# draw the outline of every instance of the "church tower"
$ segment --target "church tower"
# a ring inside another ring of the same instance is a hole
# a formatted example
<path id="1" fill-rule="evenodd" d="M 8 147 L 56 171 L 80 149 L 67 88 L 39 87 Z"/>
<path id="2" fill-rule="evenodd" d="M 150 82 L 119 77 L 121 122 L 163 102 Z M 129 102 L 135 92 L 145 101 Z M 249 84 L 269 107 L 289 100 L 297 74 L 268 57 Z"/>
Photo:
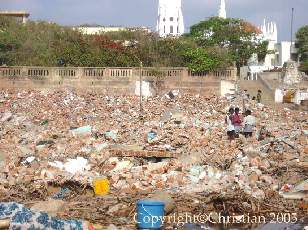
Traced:
<path id="1" fill-rule="evenodd" d="M 265 18 L 263 24 L 263 25 L 258 28 L 262 31 L 262 35 L 261 35 L 263 40 L 268 41 L 268 51 L 272 51 L 272 53 L 266 55 L 264 62 L 264 64 L 265 66 L 269 67 L 273 66 L 277 64 L 276 61 L 275 48 L 278 42 L 278 33 L 277 26 L 275 22 L 266 22 Z"/>
<path id="2" fill-rule="evenodd" d="M 227 18 L 226 11 L 226 5 L 225 0 L 221 0 L 220 3 L 220 5 L 218 13 L 218 17 L 225 19 Z"/>
<path id="3" fill-rule="evenodd" d="M 157 27 L 157 33 L 158 31 L 160 37 L 175 36 L 179 36 L 183 34 L 184 32 L 184 21 L 182 11 L 182 1 L 180 0 L 159 0 L 158 12 Z"/>

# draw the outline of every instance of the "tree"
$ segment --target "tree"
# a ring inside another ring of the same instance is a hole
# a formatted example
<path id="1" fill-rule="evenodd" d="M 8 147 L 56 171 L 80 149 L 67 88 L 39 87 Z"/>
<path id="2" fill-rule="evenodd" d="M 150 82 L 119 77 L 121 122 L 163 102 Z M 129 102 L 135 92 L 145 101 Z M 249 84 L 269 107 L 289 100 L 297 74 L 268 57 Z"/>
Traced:
<path id="1" fill-rule="evenodd" d="M 235 64 L 239 67 L 247 64 L 247 62 L 253 54 L 257 54 L 262 60 L 267 53 L 267 43 L 262 41 L 259 35 L 260 33 L 259 29 L 251 24 L 240 19 L 236 19 L 230 18 L 225 19 L 216 17 L 213 17 L 206 21 L 203 21 L 191 27 L 190 36 L 194 38 L 199 46 L 206 48 L 216 46 L 222 49 L 226 49 L 229 57 L 227 61 L 232 60 L 237 63 Z"/>
<path id="2" fill-rule="evenodd" d="M 15 33 L 11 33 L 9 29 L 10 28 L 14 27 L 17 25 L 16 21 L 12 20 L 10 20 L 6 17 L 0 17 L 0 65 L 10 65 L 15 62 L 14 61 L 16 57 L 16 53 L 19 48 L 20 48 L 22 43 L 20 41 L 16 36 Z"/>
<path id="3" fill-rule="evenodd" d="M 138 67 L 141 61 L 144 66 L 157 68 L 162 67 L 187 67 L 194 72 L 210 71 L 231 66 L 235 62 L 242 66 L 253 53 L 263 54 L 258 57 L 265 56 L 267 44 L 263 43 L 257 43 L 257 38 L 258 31 L 254 26 L 239 19 L 228 19 L 212 18 L 208 21 L 204 21 L 192 27 L 191 33 L 177 38 L 161 38 L 155 33 L 149 33 L 143 30 L 129 30 L 105 33 L 98 35 L 85 35 L 71 28 L 41 21 L 37 22 L 30 21 L 26 24 L 22 24 L 16 20 L 4 17 L 0 19 L 0 63 L 10 65 L 45 66 L 55 66 L 106 67 L 110 66 L 127 67 Z"/>
<path id="4" fill-rule="evenodd" d="M 298 52 L 300 56 L 301 65 L 300 68 L 301 71 L 308 73 L 308 25 L 304 25 L 306 26 L 301 27 L 296 34 L 296 36 L 297 40 L 296 45 L 298 48 Z"/>

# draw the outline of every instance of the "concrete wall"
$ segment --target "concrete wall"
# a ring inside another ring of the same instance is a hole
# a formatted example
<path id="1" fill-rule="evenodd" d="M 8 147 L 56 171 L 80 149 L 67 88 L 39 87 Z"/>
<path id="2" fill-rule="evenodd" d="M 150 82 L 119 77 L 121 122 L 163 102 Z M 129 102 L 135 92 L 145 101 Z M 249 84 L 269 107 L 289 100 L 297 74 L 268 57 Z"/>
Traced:
<path id="1" fill-rule="evenodd" d="M 225 96 L 227 94 L 234 94 L 236 89 L 235 87 L 235 83 L 234 81 L 230 81 L 222 80 L 221 83 L 221 91 L 220 89 L 221 96 Z"/>
<path id="2" fill-rule="evenodd" d="M 282 66 L 283 66 L 284 63 L 290 59 L 290 52 L 291 46 L 291 42 L 288 42 L 284 41 L 280 43 L 279 42 L 277 49 L 278 47 L 279 57 L 279 65 Z"/>
<path id="3" fill-rule="evenodd" d="M 189 72 L 186 68 L 162 68 L 158 69 L 148 68 L 87 68 L 69 67 L 65 68 L 49 67 L 0 67 L 0 88 L 28 88 L 32 89 L 49 88 L 55 88 L 72 87 L 80 89 L 96 89 L 110 93 L 131 95 L 135 94 L 136 88 L 136 82 L 140 80 L 140 75 L 142 80 L 149 83 L 153 91 L 159 94 L 171 89 L 178 89 L 184 92 L 203 94 L 221 94 L 221 80 L 231 81 L 235 81 L 236 77 L 236 69 L 232 68 L 207 74 L 206 73 L 197 75 Z"/>

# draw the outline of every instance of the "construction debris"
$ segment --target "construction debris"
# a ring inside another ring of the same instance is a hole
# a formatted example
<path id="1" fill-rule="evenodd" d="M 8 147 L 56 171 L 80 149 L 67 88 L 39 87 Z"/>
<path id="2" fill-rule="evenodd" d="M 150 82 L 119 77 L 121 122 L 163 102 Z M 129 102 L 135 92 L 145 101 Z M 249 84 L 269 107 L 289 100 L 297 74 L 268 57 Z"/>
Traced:
<path id="1" fill-rule="evenodd" d="M 281 108 L 273 109 L 248 100 L 244 107 L 250 109 L 258 121 L 252 137 L 248 139 L 241 135 L 238 139 L 231 141 L 227 138 L 225 120 L 226 112 L 230 106 L 238 107 L 243 111 L 243 101 L 241 97 L 224 98 L 189 95 L 175 91 L 160 97 L 147 97 L 139 109 L 139 97 L 133 96 L 114 97 L 92 92 L 79 92 L 67 89 L 59 91 L 13 91 L 5 90 L 0 93 L 1 102 L 0 115 L 0 202 L 16 202 L 30 208 L 37 203 L 46 202 L 47 207 L 52 198 L 65 203 L 65 212 L 58 207 L 56 215 L 62 219 L 79 219 L 102 225 L 107 229 L 134 229 L 135 204 L 138 200 L 151 197 L 166 203 L 166 213 L 172 215 L 175 211 L 179 214 L 201 212 L 222 212 L 226 214 L 239 215 L 245 213 L 269 215 L 270 212 L 281 212 L 296 213 L 298 220 L 307 213 L 300 202 L 307 199 L 307 171 L 308 151 L 307 147 L 308 113 Z M 108 189 L 100 192 L 101 196 L 95 196 L 93 181 L 98 178 L 106 178 Z"/>

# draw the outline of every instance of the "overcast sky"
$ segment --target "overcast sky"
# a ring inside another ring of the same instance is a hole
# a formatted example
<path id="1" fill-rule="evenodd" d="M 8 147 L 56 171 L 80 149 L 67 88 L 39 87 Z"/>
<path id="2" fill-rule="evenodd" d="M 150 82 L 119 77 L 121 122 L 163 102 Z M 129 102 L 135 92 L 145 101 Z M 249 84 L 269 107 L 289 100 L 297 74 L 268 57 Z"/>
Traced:
<path id="1" fill-rule="evenodd" d="M 146 26 L 155 30 L 158 0 L 0 0 L 0 10 L 26 10 L 30 12 L 32 20 L 43 20 L 56 22 L 63 25 L 78 25 L 87 23 L 104 25 L 139 26 Z M 294 25 L 295 31 L 300 27 L 308 23 L 308 0 L 226 0 L 228 17 L 242 18 L 256 25 L 260 25 L 264 18 L 277 22 L 278 28 L 279 40 L 290 40 L 290 32 L 291 8 L 295 7 L 295 18 Z M 191 25 L 211 16 L 216 16 L 220 0 L 182 0 L 186 32 Z"/>

